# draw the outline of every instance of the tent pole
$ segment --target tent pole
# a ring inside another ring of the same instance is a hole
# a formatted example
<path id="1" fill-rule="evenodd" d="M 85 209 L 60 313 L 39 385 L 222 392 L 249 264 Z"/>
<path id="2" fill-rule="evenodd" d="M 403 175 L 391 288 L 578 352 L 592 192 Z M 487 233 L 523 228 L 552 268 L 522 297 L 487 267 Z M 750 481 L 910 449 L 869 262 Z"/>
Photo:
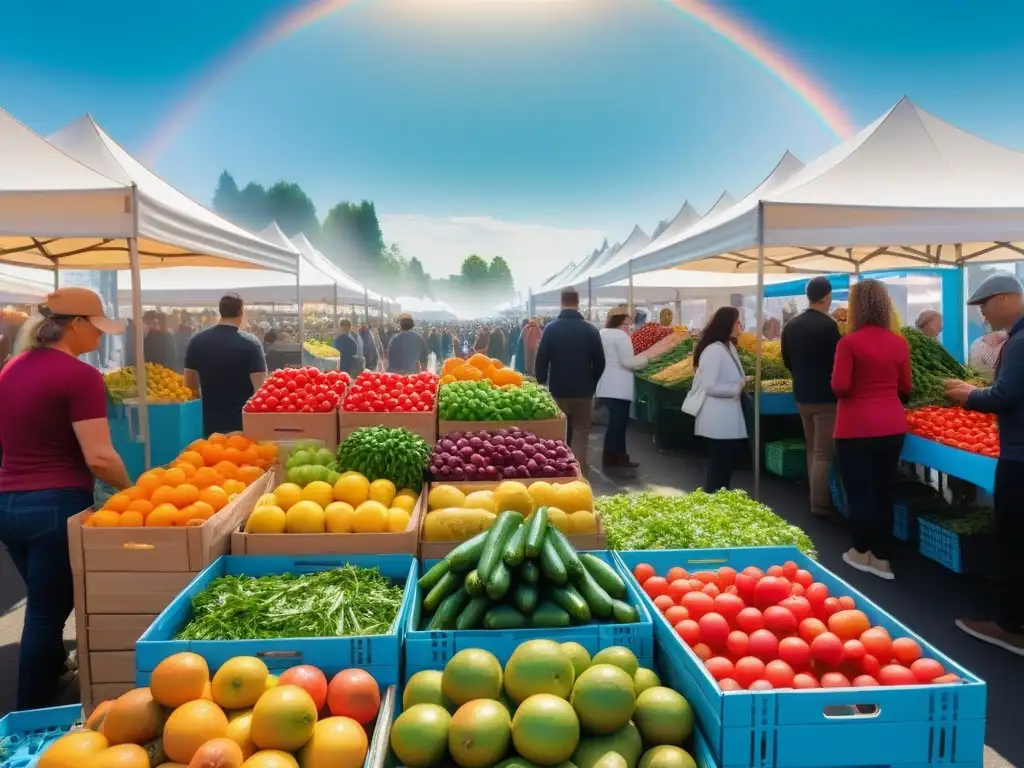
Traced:
<path id="1" fill-rule="evenodd" d="M 682 325 L 682 313 L 681 309 L 682 299 L 681 289 L 677 287 L 676 291 L 675 312 L 676 312 L 674 325 Z"/>
<path id="2" fill-rule="evenodd" d="M 335 283 L 333 288 L 334 298 L 333 321 L 333 329 L 332 336 L 337 335 L 339 327 L 338 310 L 339 310 L 338 305 L 339 300 L 337 283 Z"/>
<path id="3" fill-rule="evenodd" d="M 592 283 L 592 279 L 588 277 L 587 283 L 588 287 L 588 315 L 593 319 L 593 300 Z"/>
<path id="4" fill-rule="evenodd" d="M 754 451 L 753 458 L 754 480 L 754 498 L 760 501 L 761 449 L 761 392 L 763 321 L 764 287 L 764 236 L 763 203 L 759 202 L 758 206 L 757 229 L 758 258 L 757 267 L 756 321 L 756 337 L 754 391 Z"/>
<path id="5" fill-rule="evenodd" d="M 627 297 L 628 309 L 628 316 L 632 321 L 635 315 L 634 308 L 634 297 L 632 261 L 628 261 L 628 293 Z"/>
<path id="6" fill-rule="evenodd" d="M 53 283 L 54 291 L 59 290 L 59 269 L 57 264 L 55 261 L 53 271 Z"/>
<path id="7" fill-rule="evenodd" d="M 138 393 L 138 407 L 140 435 L 143 445 L 143 469 L 148 470 L 152 467 L 147 392 L 148 388 L 144 352 L 144 330 L 141 324 L 142 310 L 141 272 L 137 241 L 133 235 L 128 241 L 132 288 L 132 311 L 134 327 L 133 339 L 136 363 L 135 368 Z"/>
<path id="8" fill-rule="evenodd" d="M 304 346 L 304 331 L 303 312 L 300 277 L 299 272 L 296 272 L 296 291 L 297 303 L 298 325 L 298 336 L 300 347 L 300 349 Z"/>
<path id="9" fill-rule="evenodd" d="M 366 318 L 367 322 L 369 322 L 369 305 L 368 292 L 364 287 L 364 314 Z"/>

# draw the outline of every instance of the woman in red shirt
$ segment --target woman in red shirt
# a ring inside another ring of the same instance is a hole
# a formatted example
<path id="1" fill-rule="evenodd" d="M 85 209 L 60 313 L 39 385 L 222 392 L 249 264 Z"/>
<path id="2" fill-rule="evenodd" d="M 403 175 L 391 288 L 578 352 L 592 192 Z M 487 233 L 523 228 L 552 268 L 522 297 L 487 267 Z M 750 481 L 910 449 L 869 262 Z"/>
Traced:
<path id="1" fill-rule="evenodd" d="M 844 561 L 853 568 L 890 580 L 894 578 L 890 563 L 892 515 L 899 457 L 902 450 L 906 429 L 906 418 L 902 401 L 909 397 L 912 386 L 908 344 L 901 335 L 889 331 L 891 304 L 885 285 L 878 280 L 868 279 L 854 283 L 849 296 L 849 333 L 837 345 L 831 383 L 838 400 L 834 437 L 836 456 L 848 503 L 854 546 L 843 555 Z"/>
<path id="2" fill-rule="evenodd" d="M 27 587 L 27 604 L 20 650 L 17 701 L 18 710 L 47 707 L 56 693 L 66 658 L 62 630 L 74 606 L 72 576 L 68 553 L 67 518 L 93 505 L 95 476 L 120 490 L 130 484 L 124 465 L 112 445 L 107 417 L 105 388 L 101 373 L 77 357 L 98 348 L 103 333 L 121 333 L 124 325 L 105 317 L 101 298 L 86 288 L 65 288 L 51 293 L 39 308 L 40 316 L 25 323 L 22 333 L 32 347 L 12 358 L 0 373 L 0 538 Z"/>

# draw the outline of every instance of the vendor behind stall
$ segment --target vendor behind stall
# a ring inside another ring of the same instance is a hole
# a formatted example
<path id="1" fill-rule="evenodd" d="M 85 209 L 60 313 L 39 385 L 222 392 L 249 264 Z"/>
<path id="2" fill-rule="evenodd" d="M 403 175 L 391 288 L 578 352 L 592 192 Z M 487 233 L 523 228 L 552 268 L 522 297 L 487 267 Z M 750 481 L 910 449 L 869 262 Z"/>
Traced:
<path id="1" fill-rule="evenodd" d="M 921 312 L 918 317 L 915 324 L 918 330 L 930 338 L 937 339 L 941 334 L 943 327 L 942 314 L 936 311 L 928 309 Z"/>

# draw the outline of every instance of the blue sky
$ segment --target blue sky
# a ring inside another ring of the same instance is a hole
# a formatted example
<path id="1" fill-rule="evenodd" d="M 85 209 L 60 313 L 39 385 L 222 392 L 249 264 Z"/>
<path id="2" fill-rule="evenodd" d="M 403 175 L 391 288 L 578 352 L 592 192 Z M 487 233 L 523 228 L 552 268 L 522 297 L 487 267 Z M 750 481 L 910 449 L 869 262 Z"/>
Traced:
<path id="1" fill-rule="evenodd" d="M 297 180 L 313 197 L 321 214 L 339 199 L 375 199 L 388 240 L 396 240 L 437 274 L 452 270 L 468 249 L 509 255 L 520 279 L 540 278 L 599 244 L 600 235 L 622 240 L 636 222 L 649 231 L 689 198 L 702 211 L 726 188 L 738 198 L 759 182 L 787 148 L 806 161 L 837 141 L 793 94 L 750 59 L 661 0 L 578 0 L 555 5 L 413 0 L 366 0 L 252 57 L 224 80 L 156 164 L 155 170 L 196 199 L 208 202 L 217 175 L 226 167 L 241 181 Z M 872 0 L 843 4 L 788 0 L 721 0 L 798 62 L 844 105 L 859 126 L 873 119 L 905 94 L 933 113 L 995 141 L 1024 150 L 1024 86 L 1014 73 L 1024 72 L 1024 6 L 1012 3 L 965 4 L 951 0 Z M 88 111 L 129 151 L 138 151 L 217 59 L 291 3 L 274 0 L 181 0 L 161 3 L 53 1 L 9 4 L 4 8 L 4 44 L 0 48 L 0 106 L 44 134 Z"/>

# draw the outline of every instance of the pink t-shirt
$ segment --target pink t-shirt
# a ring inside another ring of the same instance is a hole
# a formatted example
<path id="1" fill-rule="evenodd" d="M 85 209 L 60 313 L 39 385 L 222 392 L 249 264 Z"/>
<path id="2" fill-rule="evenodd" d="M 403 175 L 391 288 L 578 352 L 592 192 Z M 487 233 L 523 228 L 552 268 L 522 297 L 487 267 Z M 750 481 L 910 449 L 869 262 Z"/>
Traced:
<path id="1" fill-rule="evenodd" d="M 106 390 L 101 374 L 88 364 L 61 351 L 49 349 L 31 349 L 12 359 L 0 372 L 0 491 L 22 491 L 56 489 L 81 489 L 93 491 L 94 478 L 86 463 L 72 426 L 76 422 L 106 417 Z"/>

